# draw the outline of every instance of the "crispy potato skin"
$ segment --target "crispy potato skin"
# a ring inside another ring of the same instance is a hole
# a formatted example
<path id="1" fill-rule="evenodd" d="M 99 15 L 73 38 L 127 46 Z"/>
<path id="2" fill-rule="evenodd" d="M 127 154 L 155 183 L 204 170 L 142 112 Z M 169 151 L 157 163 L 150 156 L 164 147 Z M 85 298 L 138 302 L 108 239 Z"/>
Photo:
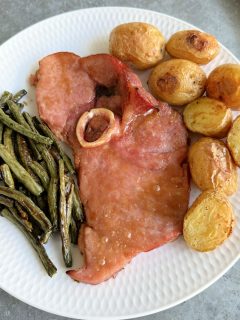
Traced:
<path id="1" fill-rule="evenodd" d="M 206 76 L 203 70 L 196 64 L 190 61 L 182 59 L 172 59 L 163 62 L 156 66 L 152 71 L 149 78 L 148 83 L 150 90 L 155 97 L 159 99 L 167 102 L 172 105 L 180 106 L 191 102 L 202 95 L 204 93 L 205 89 Z"/>
<path id="2" fill-rule="evenodd" d="M 227 144 L 231 154 L 236 164 L 240 167 L 240 116 L 238 116 L 234 121 L 230 130 L 227 136 Z"/>
<path id="3" fill-rule="evenodd" d="M 110 35 L 109 44 L 109 49 L 110 53 L 118 58 L 122 61 L 127 62 L 134 66 L 135 68 L 143 70 L 154 66 L 162 60 L 165 52 L 165 39 L 161 32 L 154 26 L 146 23 L 138 22 L 128 23 L 122 24 L 113 29 Z"/>
<path id="4" fill-rule="evenodd" d="M 194 202 L 186 214 L 184 218 L 183 236 L 188 245 L 195 250 L 204 252 L 213 250 L 225 241 L 230 235 L 234 226 L 234 215 L 232 207 L 225 195 L 217 190 L 209 190 L 203 192 Z"/>
<path id="5" fill-rule="evenodd" d="M 183 114 L 184 120 L 185 125 L 190 131 L 199 133 L 211 137 L 222 138 L 226 136 L 231 126 L 232 122 L 232 114 L 231 109 L 226 107 L 223 103 L 217 100 L 206 97 L 201 97 L 187 105 L 184 110 Z"/>
<path id="6" fill-rule="evenodd" d="M 211 98 L 217 99 L 225 103 L 229 107 L 236 110 L 240 110 L 240 64 L 224 64 L 214 69 L 210 74 L 207 80 L 206 87 L 207 96 Z"/>
<path id="7" fill-rule="evenodd" d="M 185 59 L 189 60 L 198 64 L 207 64 L 216 57 L 220 50 L 220 47 L 215 37 L 209 34 L 195 30 L 184 30 L 174 33 L 169 40 L 166 45 L 166 50 L 172 57 Z"/>
<path id="8" fill-rule="evenodd" d="M 193 180 L 200 190 L 217 189 L 221 190 L 227 195 L 231 195 L 237 191 L 237 181 L 238 177 L 237 172 L 237 168 L 233 161 L 226 145 L 221 141 L 214 139 L 205 137 L 200 139 L 192 145 L 189 149 L 188 158 L 191 175 Z"/>

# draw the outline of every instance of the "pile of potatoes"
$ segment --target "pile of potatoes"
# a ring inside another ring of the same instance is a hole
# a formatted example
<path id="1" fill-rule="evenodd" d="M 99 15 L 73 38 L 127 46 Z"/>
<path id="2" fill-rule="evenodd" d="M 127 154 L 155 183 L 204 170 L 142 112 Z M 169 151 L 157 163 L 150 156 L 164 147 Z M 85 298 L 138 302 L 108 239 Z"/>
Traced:
<path id="1" fill-rule="evenodd" d="M 190 247 L 198 251 L 209 251 L 216 248 L 228 238 L 232 231 L 235 222 L 233 209 L 227 197 L 234 194 L 238 187 L 238 180 L 237 167 L 240 167 L 240 115 L 233 122 L 232 110 L 240 110 L 240 64 L 226 64 L 218 66 L 207 77 L 200 65 L 208 64 L 220 53 L 220 47 L 215 37 L 209 34 L 196 30 L 187 30 L 179 31 L 172 35 L 167 43 L 162 33 L 155 26 L 140 22 L 133 22 L 120 25 L 113 29 L 110 35 L 109 44 L 110 53 L 135 68 L 141 70 L 152 68 L 148 81 L 150 92 L 158 99 L 171 105 L 183 108 L 183 120 L 188 130 L 203 136 L 189 147 L 188 160 L 191 176 L 195 184 L 202 192 L 189 209 L 184 218 L 183 233 L 185 240 Z M 164 52 L 168 52 L 168 58 Z"/>

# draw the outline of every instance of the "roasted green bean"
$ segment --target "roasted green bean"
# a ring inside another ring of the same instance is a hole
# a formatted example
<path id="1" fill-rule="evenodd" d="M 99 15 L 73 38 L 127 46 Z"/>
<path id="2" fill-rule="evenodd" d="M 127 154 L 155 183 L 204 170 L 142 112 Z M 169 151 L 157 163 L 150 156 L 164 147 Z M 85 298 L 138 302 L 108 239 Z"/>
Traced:
<path id="1" fill-rule="evenodd" d="M 19 217 L 22 225 L 26 227 L 26 229 L 30 232 L 32 232 L 32 226 L 31 221 L 30 223 L 27 219 L 23 219 L 21 216 L 21 213 L 19 212 L 18 211 L 15 207 L 9 207 L 8 210 L 15 216 Z"/>
<path id="2" fill-rule="evenodd" d="M 84 215 L 83 206 L 80 199 L 78 187 L 75 181 L 74 182 L 74 186 L 73 203 L 73 214 L 76 221 L 84 222 Z"/>
<path id="3" fill-rule="evenodd" d="M 0 204 L 5 206 L 6 207 L 13 207 L 14 205 L 14 204 L 13 200 L 10 199 L 4 196 L 0 195 Z"/>
<path id="4" fill-rule="evenodd" d="M 50 182 L 49 176 L 47 172 L 43 166 L 39 163 L 36 161 L 31 161 L 29 164 L 29 165 L 32 170 L 39 178 L 45 190 L 48 190 L 49 180 Z"/>
<path id="5" fill-rule="evenodd" d="M 1 172 L 3 179 L 5 183 L 9 188 L 14 189 L 15 187 L 14 179 L 13 179 L 9 166 L 6 164 L 2 164 L 0 167 Z"/>
<path id="6" fill-rule="evenodd" d="M 19 181 L 33 194 L 37 196 L 41 194 L 43 190 L 42 186 L 37 183 L 33 178 L 19 162 L 9 153 L 7 149 L 4 145 L 0 144 L 0 156 L 10 168 L 11 170 L 15 175 L 18 180 Z"/>
<path id="7" fill-rule="evenodd" d="M 50 138 L 53 142 L 53 143 L 57 149 L 64 162 L 66 167 L 71 174 L 72 174 L 75 172 L 74 168 L 70 159 L 65 153 L 62 148 L 60 144 L 57 140 L 55 136 L 52 132 L 47 126 L 47 125 L 42 122 L 38 125 L 42 132 L 44 134 Z"/>
<path id="8" fill-rule="evenodd" d="M 16 158 L 15 153 L 13 141 L 12 136 L 13 132 L 11 128 L 5 127 L 3 135 L 3 143 L 13 157 Z"/>
<path id="9" fill-rule="evenodd" d="M 11 113 L 15 119 L 18 123 L 23 125 L 25 126 L 27 125 L 28 127 L 27 123 L 24 118 L 18 105 L 14 101 L 8 100 L 7 103 L 8 107 L 11 112 Z"/>
<path id="10" fill-rule="evenodd" d="M 62 248 L 63 256 L 66 267 L 71 267 L 72 265 L 71 243 L 70 237 L 68 220 L 67 216 L 66 207 L 65 186 L 64 165 L 64 164 L 63 159 L 59 160 L 59 174 L 60 194 L 59 204 L 60 218 L 60 229 L 62 241 Z"/>
<path id="11" fill-rule="evenodd" d="M 5 90 L 0 98 L 0 107 L 3 107 L 6 103 L 8 100 L 12 99 L 12 94 L 10 92 L 6 91 Z"/>
<path id="12" fill-rule="evenodd" d="M 52 234 L 53 230 L 51 229 L 47 231 L 40 236 L 40 240 L 39 238 L 41 244 L 46 244 L 50 238 Z"/>
<path id="13" fill-rule="evenodd" d="M 58 186 L 58 179 L 53 177 L 51 177 L 48 189 L 48 203 L 50 218 L 51 221 L 53 226 L 53 229 L 57 229 L 58 225 L 58 206 L 57 202 Z"/>
<path id="14" fill-rule="evenodd" d="M 26 139 L 22 135 L 18 134 L 17 133 L 16 138 L 17 144 L 18 154 L 20 158 L 21 162 L 25 168 L 29 168 L 29 165 L 32 161 L 31 155 L 29 150 L 28 147 Z"/>
<path id="15" fill-rule="evenodd" d="M 15 202 L 15 206 L 18 211 L 19 212 L 21 217 L 22 217 L 22 219 L 28 220 L 28 215 L 26 211 L 16 200 Z"/>
<path id="16" fill-rule="evenodd" d="M 24 111 L 22 114 L 24 118 L 33 132 L 38 133 L 38 132 L 33 122 L 33 120 L 31 116 L 28 112 Z"/>
<path id="17" fill-rule="evenodd" d="M 55 161 L 50 152 L 44 145 L 40 144 L 36 145 L 41 153 L 42 157 L 44 160 L 47 166 L 49 173 L 52 178 L 57 178 L 57 169 Z"/>
<path id="18" fill-rule="evenodd" d="M 32 216 L 35 221 L 39 224 L 43 231 L 47 231 L 51 229 L 52 225 L 50 221 L 46 216 L 42 210 L 28 197 L 21 192 L 16 190 L 13 190 L 7 187 L 0 186 L 0 195 L 3 195 L 11 199 L 13 199 L 17 201 L 27 210 L 28 214 Z"/>
<path id="19" fill-rule="evenodd" d="M 22 134 L 22 135 L 26 136 L 39 143 L 42 143 L 47 145 L 51 145 L 53 141 L 49 138 L 38 134 L 30 130 L 29 128 L 22 125 L 13 120 L 7 115 L 4 112 L 0 107 L 0 121 L 6 125 L 8 127 L 17 132 Z"/>
<path id="20" fill-rule="evenodd" d="M 25 235 L 32 245 L 35 250 L 39 256 L 40 259 L 49 276 L 51 277 L 56 273 L 57 269 L 49 258 L 44 248 L 39 241 L 39 240 L 34 237 L 26 228 L 22 223 L 21 218 L 16 215 L 11 213 L 8 209 L 3 209 L 1 213 L 3 217 L 7 218 L 10 221 L 16 225 Z"/>
<path id="21" fill-rule="evenodd" d="M 0 122 L 0 143 L 2 143 L 3 139 L 3 135 L 4 127 L 3 123 Z"/>
<path id="22" fill-rule="evenodd" d="M 31 129 L 30 125 L 28 123 L 21 112 L 17 104 L 12 101 L 8 101 L 8 106 L 15 119 L 18 123 L 22 125 L 28 129 Z M 37 160 L 41 160 L 41 156 L 39 152 L 35 143 L 30 139 L 28 141 L 34 155 Z"/>
<path id="23" fill-rule="evenodd" d="M 13 95 L 12 100 L 15 102 L 17 102 L 23 98 L 27 93 L 28 92 L 24 89 L 21 90 L 17 92 L 17 93 Z"/>
<path id="24" fill-rule="evenodd" d="M 76 223 L 74 219 L 73 220 L 73 216 L 71 222 L 70 226 L 71 242 L 71 243 L 76 244 L 78 243 L 78 231 Z"/>
<path id="25" fill-rule="evenodd" d="M 66 210 L 67 222 L 69 228 L 72 218 L 73 201 L 74 190 L 74 186 L 72 183 L 69 194 L 67 197 L 66 202 Z"/>

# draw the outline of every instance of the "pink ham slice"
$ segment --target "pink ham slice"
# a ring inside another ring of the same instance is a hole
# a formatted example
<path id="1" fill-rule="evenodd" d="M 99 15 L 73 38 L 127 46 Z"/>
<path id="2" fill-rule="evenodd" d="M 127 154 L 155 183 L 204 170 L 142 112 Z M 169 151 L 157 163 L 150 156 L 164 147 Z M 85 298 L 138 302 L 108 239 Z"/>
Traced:
<path id="1" fill-rule="evenodd" d="M 187 134 L 182 122 L 180 115 L 165 104 L 158 102 L 142 88 L 140 81 L 127 67 L 115 58 L 109 55 L 95 55 L 77 60 L 76 56 L 69 53 L 60 53 L 44 58 L 40 63 L 38 74 L 39 80 L 37 84 L 37 102 L 40 115 L 58 136 L 68 141 L 74 151 L 76 167 L 79 171 L 80 194 L 85 208 L 86 222 L 82 227 L 79 237 L 79 246 L 85 257 L 85 265 L 81 269 L 68 271 L 69 275 L 75 280 L 92 284 L 97 284 L 108 279 L 113 276 L 126 265 L 137 253 L 148 251 L 175 239 L 182 233 L 183 218 L 188 206 L 189 186 L 185 162 L 187 150 Z M 77 140 L 74 132 L 77 120 L 84 111 L 94 107 L 109 107 L 114 111 L 120 122 L 120 133 L 105 144 L 94 148 L 81 148 Z M 51 96 L 57 95 L 61 102 L 48 100 L 48 89 Z M 68 83 L 66 86 L 62 84 L 64 72 Z M 48 67 L 52 63 L 58 65 L 55 69 Z M 76 62 L 76 69 L 71 66 L 72 60 Z M 60 109 L 64 119 L 58 119 Z M 78 94 L 77 87 L 85 94 Z M 67 125 L 71 118 L 71 126 Z M 66 89 L 73 87 L 73 91 Z M 54 121 L 54 112 L 57 117 Z"/>

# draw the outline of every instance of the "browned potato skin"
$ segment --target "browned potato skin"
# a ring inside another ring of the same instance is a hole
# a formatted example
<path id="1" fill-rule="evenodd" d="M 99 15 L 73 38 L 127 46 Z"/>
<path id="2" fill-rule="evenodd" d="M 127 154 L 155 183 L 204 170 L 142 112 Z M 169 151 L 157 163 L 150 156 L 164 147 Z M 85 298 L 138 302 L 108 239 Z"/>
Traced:
<path id="1" fill-rule="evenodd" d="M 183 235 L 186 242 L 192 249 L 203 252 L 209 251 L 213 250 L 223 243 L 230 235 L 234 226 L 234 215 L 232 207 L 225 195 L 218 190 L 209 190 L 203 192 L 194 202 L 184 217 Z"/>
<path id="2" fill-rule="evenodd" d="M 154 26 L 146 23 L 138 22 L 128 23 L 122 24 L 113 29 L 110 35 L 109 45 L 109 49 L 110 53 L 120 59 L 121 61 L 130 63 L 132 65 L 136 68 L 142 70 L 153 67 L 162 60 L 165 52 L 165 39 L 160 31 Z"/>
<path id="3" fill-rule="evenodd" d="M 186 126 L 190 131 L 202 134 L 206 136 L 214 137 L 218 138 L 222 138 L 226 136 L 232 124 L 232 114 L 231 109 L 226 107 L 223 103 L 217 100 L 206 97 L 201 97 L 187 105 L 184 110 L 183 114 L 184 122 Z"/>
<path id="4" fill-rule="evenodd" d="M 207 80 L 206 87 L 207 96 L 211 98 L 217 99 L 225 103 L 229 107 L 236 110 L 240 110 L 240 64 L 224 64 L 214 69 L 210 74 Z"/>
<path id="5" fill-rule="evenodd" d="M 233 161 L 226 145 L 221 141 L 211 138 L 204 137 L 200 139 L 191 146 L 190 145 L 188 156 L 189 165 L 192 178 L 197 187 L 202 190 L 217 189 L 221 190 L 227 195 L 231 195 L 237 191 L 237 178 L 238 180 L 237 168 Z"/>
<path id="6" fill-rule="evenodd" d="M 230 130 L 227 137 L 227 144 L 231 154 L 236 164 L 240 167 L 240 116 L 238 116 L 234 121 Z"/>
<path id="7" fill-rule="evenodd" d="M 172 57 L 185 59 L 189 60 L 198 64 L 207 64 L 216 57 L 220 50 L 220 47 L 215 37 L 209 34 L 196 30 L 184 30 L 174 33 L 169 40 L 166 45 L 166 50 Z"/>
<path id="8" fill-rule="evenodd" d="M 190 61 L 182 59 L 172 59 L 163 62 L 156 66 L 152 71 L 149 78 L 148 83 L 150 90 L 155 97 L 159 99 L 167 102 L 172 105 L 180 106 L 191 102 L 199 97 L 204 93 L 205 89 L 206 76 L 203 70 L 196 64 Z"/>

